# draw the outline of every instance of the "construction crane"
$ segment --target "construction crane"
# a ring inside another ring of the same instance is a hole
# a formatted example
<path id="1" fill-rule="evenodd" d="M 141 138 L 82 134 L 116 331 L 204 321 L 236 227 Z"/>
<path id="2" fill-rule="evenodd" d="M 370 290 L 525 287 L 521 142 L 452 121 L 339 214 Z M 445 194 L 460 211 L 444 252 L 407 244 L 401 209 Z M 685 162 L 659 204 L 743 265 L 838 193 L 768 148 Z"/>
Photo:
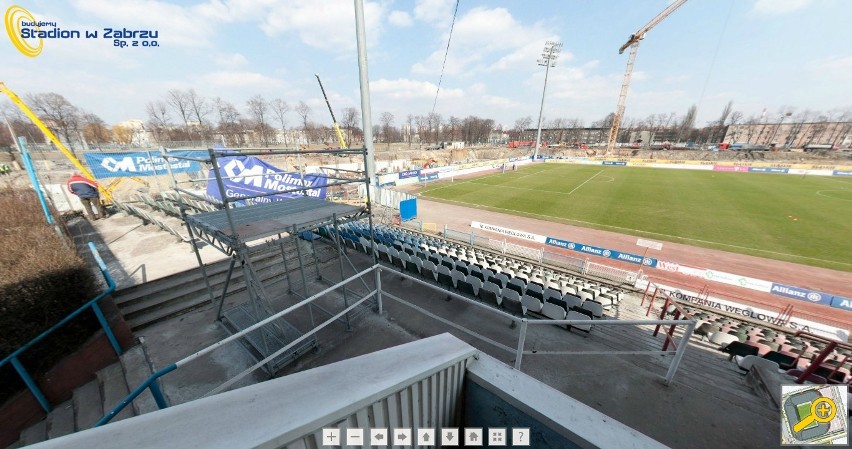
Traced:
<path id="1" fill-rule="evenodd" d="M 620 126 L 624 113 L 627 94 L 629 90 L 634 64 L 640 41 L 644 38 L 646 33 L 686 2 L 688 0 L 676 0 L 667 7 L 646 25 L 630 36 L 626 43 L 620 47 L 619 54 L 623 54 L 624 50 L 630 47 L 630 51 L 621 89 L 617 107 L 611 126 L 607 147 L 607 152 L 612 151 L 615 146 Z"/>
<path id="2" fill-rule="evenodd" d="M 318 74 L 315 74 L 331 116 L 333 121 L 333 126 L 338 138 L 340 147 L 342 149 L 347 148 L 344 137 L 336 120 L 325 91 L 319 76 Z"/>
<path id="3" fill-rule="evenodd" d="M 92 174 L 79 160 L 74 154 L 69 151 L 55 135 L 24 102 L 20 99 L 16 93 L 11 90 L 0 80 L 0 92 L 6 94 L 10 99 L 45 135 L 71 162 L 77 170 L 89 179 L 95 179 Z M 100 186 L 100 190 L 104 193 L 105 198 L 111 201 L 112 198 L 109 190 Z"/>

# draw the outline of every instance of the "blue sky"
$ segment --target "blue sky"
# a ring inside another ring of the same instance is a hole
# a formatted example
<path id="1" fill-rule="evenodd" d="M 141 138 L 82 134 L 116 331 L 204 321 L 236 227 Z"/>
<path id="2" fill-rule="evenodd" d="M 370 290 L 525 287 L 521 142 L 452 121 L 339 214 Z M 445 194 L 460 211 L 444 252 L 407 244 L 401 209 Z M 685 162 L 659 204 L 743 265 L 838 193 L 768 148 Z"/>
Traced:
<path id="1" fill-rule="evenodd" d="M 32 59 L 19 54 L 6 35 L 0 36 L 0 79 L 18 93 L 56 92 L 112 124 L 137 117 L 146 121 L 145 103 L 163 98 L 168 89 L 193 89 L 207 97 L 222 97 L 244 112 L 246 99 L 254 95 L 284 99 L 292 106 L 303 100 L 312 107 L 310 121 L 331 123 L 313 74 L 321 76 L 336 114 L 346 106 L 360 107 L 353 0 L 254 0 L 142 1 L 90 0 L 67 1 L 15 0 L 40 20 L 56 21 L 60 29 L 101 30 L 106 27 L 159 31 L 158 47 L 116 48 L 111 39 L 46 39 L 42 54 Z M 767 109 L 767 116 L 776 118 L 780 109 L 835 111 L 852 109 L 852 2 L 844 0 L 691 0 L 651 31 L 640 46 L 625 116 L 642 118 L 654 113 L 684 113 L 691 104 L 699 105 L 699 125 L 716 118 L 730 99 L 746 118 Z M 666 7 L 668 0 L 615 0 L 497 1 L 461 0 L 436 111 L 444 117 L 478 115 L 510 128 L 519 117 L 537 117 L 545 70 L 535 63 L 548 39 L 563 41 L 563 54 L 550 72 L 544 118 L 580 118 L 587 126 L 614 110 L 628 54 L 617 51 L 629 36 Z M 382 112 L 394 113 L 396 126 L 405 122 L 408 115 L 431 113 L 456 0 L 364 1 L 374 124 Z M 298 124 L 296 113 L 290 113 L 290 126 Z M 4 13 L 13 2 L 1 2 Z"/>

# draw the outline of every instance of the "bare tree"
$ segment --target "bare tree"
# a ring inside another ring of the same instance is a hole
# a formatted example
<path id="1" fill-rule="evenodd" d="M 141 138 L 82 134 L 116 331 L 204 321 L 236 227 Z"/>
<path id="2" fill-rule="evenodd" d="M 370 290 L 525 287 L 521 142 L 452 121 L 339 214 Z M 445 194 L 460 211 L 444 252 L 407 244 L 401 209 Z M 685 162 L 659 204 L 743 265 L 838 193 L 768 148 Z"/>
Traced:
<path id="1" fill-rule="evenodd" d="M 679 142 L 684 139 L 688 139 L 691 134 L 694 127 L 697 115 L 697 106 L 693 104 L 690 107 L 680 123 L 676 140 Z"/>
<path id="2" fill-rule="evenodd" d="M 206 116 L 212 111 L 212 107 L 204 97 L 196 93 L 195 89 L 189 89 L 185 94 L 185 98 L 188 105 L 190 116 L 196 123 L 202 140 L 208 138 L 209 134 L 207 131 Z"/>
<path id="3" fill-rule="evenodd" d="M 525 131 L 531 126 L 532 120 L 531 116 L 525 116 L 527 117 L 520 118 L 516 120 L 513 129 L 517 134 L 516 140 L 524 140 L 523 136 Z"/>
<path id="4" fill-rule="evenodd" d="M 387 148 L 389 149 L 392 138 L 394 115 L 389 112 L 383 112 L 380 116 L 379 120 L 381 124 L 383 136 L 387 144 Z"/>
<path id="5" fill-rule="evenodd" d="M 291 109 L 288 103 L 282 99 L 273 99 L 270 105 L 274 114 L 278 120 L 281 126 L 282 132 L 284 135 L 284 144 L 287 144 L 286 130 L 287 120 L 287 114 Z"/>
<path id="6" fill-rule="evenodd" d="M 99 144 L 109 143 L 112 139 L 112 135 L 111 131 L 104 121 L 94 113 L 84 113 L 81 118 L 82 126 L 82 132 L 83 136 L 87 142 Z"/>
<path id="7" fill-rule="evenodd" d="M 45 125 L 55 133 L 60 135 L 73 153 L 74 150 L 72 142 L 79 139 L 76 135 L 80 125 L 81 113 L 79 109 L 68 101 L 64 96 L 56 93 L 45 93 L 41 94 L 27 95 L 27 101 L 33 110 L 45 123 Z"/>
<path id="8" fill-rule="evenodd" d="M 354 107 L 348 107 L 343 109 L 341 116 L 341 120 L 340 124 L 346 131 L 346 147 L 352 147 L 353 131 L 358 129 L 358 124 L 361 120 L 360 112 Z"/>
<path id="9" fill-rule="evenodd" d="M 268 124 L 269 103 L 259 94 L 250 98 L 247 102 L 247 106 L 248 112 L 254 122 L 254 129 L 259 137 L 259 141 L 263 147 L 269 145 L 269 139 L 271 135 L 271 128 Z"/>
<path id="10" fill-rule="evenodd" d="M 240 118 L 240 113 L 233 104 L 218 97 L 213 102 L 219 118 L 218 129 L 219 133 L 224 137 L 229 145 L 243 146 L 245 143 L 242 124 Z"/>
<path id="11" fill-rule="evenodd" d="M 300 101 L 298 105 L 295 107 L 295 111 L 302 119 L 302 126 L 303 130 L 307 130 L 308 126 L 308 118 L 311 113 L 311 108 L 304 101 Z"/>
<path id="12" fill-rule="evenodd" d="M 186 93 L 179 90 L 173 89 L 166 94 L 166 101 L 173 109 L 184 124 L 184 128 L 187 139 L 191 140 L 191 135 L 189 126 L 189 122 L 191 111 L 191 107 Z"/>
<path id="13" fill-rule="evenodd" d="M 168 131 L 171 126 L 171 120 L 169 116 L 167 104 L 163 101 L 159 100 L 154 102 L 148 102 L 146 105 L 146 110 L 149 120 L 149 124 L 157 140 L 161 142 L 164 140 L 163 135 L 168 136 Z"/>
<path id="14" fill-rule="evenodd" d="M 128 145 L 132 143 L 133 134 L 133 130 L 126 126 L 118 125 L 114 125 L 111 130 L 113 138 L 117 144 L 122 145 Z"/>
<path id="15" fill-rule="evenodd" d="M 406 139 L 408 142 L 408 147 L 410 150 L 412 143 L 412 128 L 414 125 L 414 117 L 412 114 L 408 114 L 406 119 L 407 126 L 408 124 L 408 129 Z"/>

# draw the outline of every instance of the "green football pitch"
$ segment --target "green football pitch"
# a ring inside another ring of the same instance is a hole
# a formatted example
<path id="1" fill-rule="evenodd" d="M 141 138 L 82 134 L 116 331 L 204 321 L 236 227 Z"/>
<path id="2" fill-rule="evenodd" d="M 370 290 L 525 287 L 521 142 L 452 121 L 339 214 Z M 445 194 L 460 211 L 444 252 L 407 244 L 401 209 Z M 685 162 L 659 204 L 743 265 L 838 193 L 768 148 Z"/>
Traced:
<path id="1" fill-rule="evenodd" d="M 712 248 L 852 272 L 852 179 L 848 178 L 620 167 L 586 166 L 549 163 L 523 167 L 517 170 L 454 181 L 443 180 L 430 183 L 419 191 L 422 196 L 451 203 L 667 241 Z M 570 235 L 552 237 L 571 239 Z"/>

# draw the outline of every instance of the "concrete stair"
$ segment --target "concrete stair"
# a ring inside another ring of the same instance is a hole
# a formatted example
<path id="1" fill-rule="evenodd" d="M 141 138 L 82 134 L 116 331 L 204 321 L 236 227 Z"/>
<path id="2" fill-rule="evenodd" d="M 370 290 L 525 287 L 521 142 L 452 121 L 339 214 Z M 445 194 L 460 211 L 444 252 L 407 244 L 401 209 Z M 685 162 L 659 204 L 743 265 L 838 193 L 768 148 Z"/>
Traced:
<path id="1" fill-rule="evenodd" d="M 18 441 L 7 448 L 18 448 L 48 440 L 91 428 L 104 414 L 112 409 L 133 390 L 153 373 L 154 368 L 145 350 L 143 342 L 128 350 L 120 357 L 120 361 L 100 370 L 97 374 L 96 379 L 74 390 L 72 398 L 65 402 L 54 407 L 45 419 L 23 430 Z M 150 391 L 148 389 L 114 418 L 112 422 L 157 410 L 158 408 Z"/>
<path id="2" fill-rule="evenodd" d="M 194 268 L 189 270 L 120 290 L 113 295 L 120 312 L 134 331 L 206 305 L 211 302 L 200 269 Z M 252 265 L 263 283 L 286 276 L 286 271 L 279 248 L 252 255 Z M 207 276 L 215 296 L 220 296 L 224 287 L 230 259 L 226 259 L 206 266 Z M 228 294 L 242 292 L 246 287 L 243 277 L 243 270 L 237 265 L 234 269 L 228 290 Z M 297 239 L 285 240 L 284 247 L 288 268 L 298 267 L 298 257 L 295 247 Z M 305 269 L 312 269 L 317 260 L 312 253 L 310 244 L 299 239 Z"/>

